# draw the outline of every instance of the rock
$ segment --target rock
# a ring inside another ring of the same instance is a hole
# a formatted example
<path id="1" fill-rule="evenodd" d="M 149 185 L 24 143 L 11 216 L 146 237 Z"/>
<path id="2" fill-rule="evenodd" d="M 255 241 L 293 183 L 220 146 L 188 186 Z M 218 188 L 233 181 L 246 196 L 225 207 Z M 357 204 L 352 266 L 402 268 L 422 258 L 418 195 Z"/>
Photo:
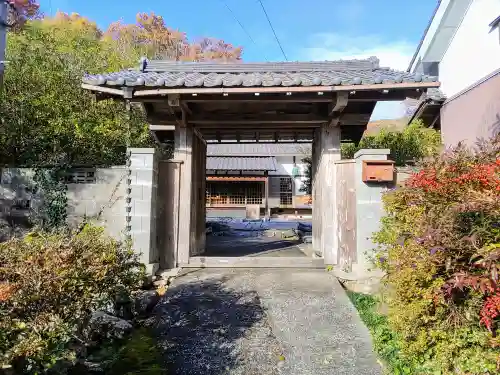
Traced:
<path id="1" fill-rule="evenodd" d="M 306 235 L 302 237 L 302 241 L 305 243 L 312 243 L 312 236 L 310 235 Z"/>
<path id="2" fill-rule="evenodd" d="M 135 296 L 134 311 L 136 315 L 143 316 L 151 313 L 154 308 L 158 303 L 160 299 L 160 295 L 156 291 L 153 290 L 149 291 L 141 291 Z"/>
<path id="3" fill-rule="evenodd" d="M 132 331 L 133 327 L 131 323 L 123 319 L 113 316 L 101 311 L 97 311 L 99 312 L 94 313 L 89 323 L 89 335 L 92 340 L 109 339 L 122 339 L 128 335 Z"/>

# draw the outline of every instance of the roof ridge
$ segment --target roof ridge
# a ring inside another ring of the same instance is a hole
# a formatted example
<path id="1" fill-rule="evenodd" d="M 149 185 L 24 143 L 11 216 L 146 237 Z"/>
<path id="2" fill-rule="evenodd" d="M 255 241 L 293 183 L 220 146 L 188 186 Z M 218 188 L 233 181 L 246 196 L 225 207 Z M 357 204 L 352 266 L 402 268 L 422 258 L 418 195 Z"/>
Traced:
<path id="1" fill-rule="evenodd" d="M 177 72 L 220 73 L 277 72 L 303 72 L 320 71 L 351 70 L 367 70 L 380 68 L 378 57 L 373 56 L 366 59 L 356 59 L 321 61 L 295 62 L 250 62 L 246 63 L 204 62 L 183 62 L 163 60 L 149 60 L 142 58 L 140 64 L 139 70 L 143 72 Z"/>

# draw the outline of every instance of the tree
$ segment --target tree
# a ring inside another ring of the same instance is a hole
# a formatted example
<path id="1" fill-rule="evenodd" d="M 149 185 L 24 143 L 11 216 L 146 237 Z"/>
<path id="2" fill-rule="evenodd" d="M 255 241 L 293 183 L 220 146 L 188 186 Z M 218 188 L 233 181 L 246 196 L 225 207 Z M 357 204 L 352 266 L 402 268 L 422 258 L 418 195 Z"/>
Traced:
<path id="1" fill-rule="evenodd" d="M 0 130 L 0 162 L 4 165 L 28 166 L 61 164 L 86 165 L 95 163 L 107 165 L 123 163 L 127 137 L 136 145 L 146 144 L 149 137 L 146 125 L 139 112 L 133 112 L 131 120 L 127 119 L 123 104 L 110 101 L 94 103 L 91 95 L 80 88 L 81 77 L 86 70 L 99 71 L 115 67 L 106 60 L 106 46 L 101 43 L 95 28 L 88 22 L 80 17 L 65 18 L 60 16 L 55 18 L 29 22 L 19 31 L 11 35 L 8 41 L 7 55 L 10 63 L 5 75 L 4 100 L 0 104 L 0 117 L 2 126 Z"/>
<path id="2" fill-rule="evenodd" d="M 140 14 L 136 25 L 113 24 L 105 33 L 94 22 L 77 14 L 59 13 L 52 17 L 27 21 L 24 26 L 11 34 L 8 40 L 7 57 L 10 66 L 6 71 L 3 98 L 0 102 L 0 165 L 35 166 L 60 164 L 71 165 L 108 165 L 124 163 L 127 140 L 131 146 L 141 147 L 152 144 L 144 114 L 138 109 L 133 109 L 129 119 L 123 103 L 108 101 L 95 102 L 91 94 L 81 89 L 81 77 L 86 73 L 99 73 L 107 71 L 115 71 L 136 66 L 141 56 L 169 58 L 176 49 L 183 51 L 178 60 L 231 59 L 240 59 L 241 51 L 221 41 L 214 40 L 200 44 L 190 44 L 183 33 L 168 28 L 160 16 Z"/>
<path id="3" fill-rule="evenodd" d="M 27 20 L 36 18 L 39 14 L 40 4 L 35 0 L 7 0 L 10 6 L 10 10 L 8 19 L 7 23 L 15 28 L 21 27 Z"/>
<path id="4" fill-rule="evenodd" d="M 193 43 L 190 43 L 185 33 L 171 28 L 166 25 L 162 17 L 153 13 L 139 13 L 136 18 L 136 24 L 123 24 L 121 21 L 112 23 L 104 34 L 105 40 L 117 42 L 119 52 L 123 54 L 138 54 L 154 59 L 158 59 L 180 61 L 203 61 L 210 60 L 237 61 L 241 60 L 242 49 L 233 46 L 221 40 L 210 38 L 203 38 Z"/>
<path id="5" fill-rule="evenodd" d="M 361 149 L 390 149 L 391 153 L 390 158 L 395 161 L 396 166 L 404 166 L 408 164 L 412 164 L 416 161 L 423 158 L 437 155 L 441 148 L 441 139 L 439 131 L 424 127 L 421 121 L 417 120 L 402 130 L 404 131 L 395 131 L 381 130 L 377 135 L 366 136 L 362 138 L 358 145 L 351 143 L 342 144 L 341 149 L 341 154 L 343 159 L 352 159 L 357 151 Z M 312 158 L 308 157 L 302 160 L 306 164 L 307 176 L 300 190 L 311 194 L 312 185 Z"/>

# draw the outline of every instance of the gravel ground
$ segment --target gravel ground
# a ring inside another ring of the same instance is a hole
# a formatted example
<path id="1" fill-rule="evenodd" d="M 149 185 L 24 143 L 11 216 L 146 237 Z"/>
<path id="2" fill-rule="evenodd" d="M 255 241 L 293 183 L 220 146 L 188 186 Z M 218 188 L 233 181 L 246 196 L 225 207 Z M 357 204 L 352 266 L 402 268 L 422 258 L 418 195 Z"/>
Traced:
<path id="1" fill-rule="evenodd" d="M 327 375 L 382 374 L 372 351 L 369 334 L 347 297 L 335 278 L 323 270 L 284 270 L 205 269 L 187 272 L 176 279 L 155 311 L 155 321 L 156 331 L 170 374 L 183 375 L 205 374 L 210 375 L 275 375 Z"/>

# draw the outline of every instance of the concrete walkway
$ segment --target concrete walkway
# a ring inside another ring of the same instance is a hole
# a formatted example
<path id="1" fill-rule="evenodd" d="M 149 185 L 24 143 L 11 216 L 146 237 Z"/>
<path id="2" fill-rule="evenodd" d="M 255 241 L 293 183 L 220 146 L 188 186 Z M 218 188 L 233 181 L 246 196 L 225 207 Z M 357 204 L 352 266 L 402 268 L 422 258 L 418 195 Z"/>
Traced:
<path id="1" fill-rule="evenodd" d="M 372 351 L 370 336 L 344 291 L 335 278 L 324 270 L 266 269 L 203 269 L 186 273 L 176 279 L 155 311 L 157 333 L 171 374 L 186 375 L 202 374 L 207 375 L 269 375 L 273 374 L 296 375 L 348 375 L 361 374 L 378 375 L 382 372 Z"/>

